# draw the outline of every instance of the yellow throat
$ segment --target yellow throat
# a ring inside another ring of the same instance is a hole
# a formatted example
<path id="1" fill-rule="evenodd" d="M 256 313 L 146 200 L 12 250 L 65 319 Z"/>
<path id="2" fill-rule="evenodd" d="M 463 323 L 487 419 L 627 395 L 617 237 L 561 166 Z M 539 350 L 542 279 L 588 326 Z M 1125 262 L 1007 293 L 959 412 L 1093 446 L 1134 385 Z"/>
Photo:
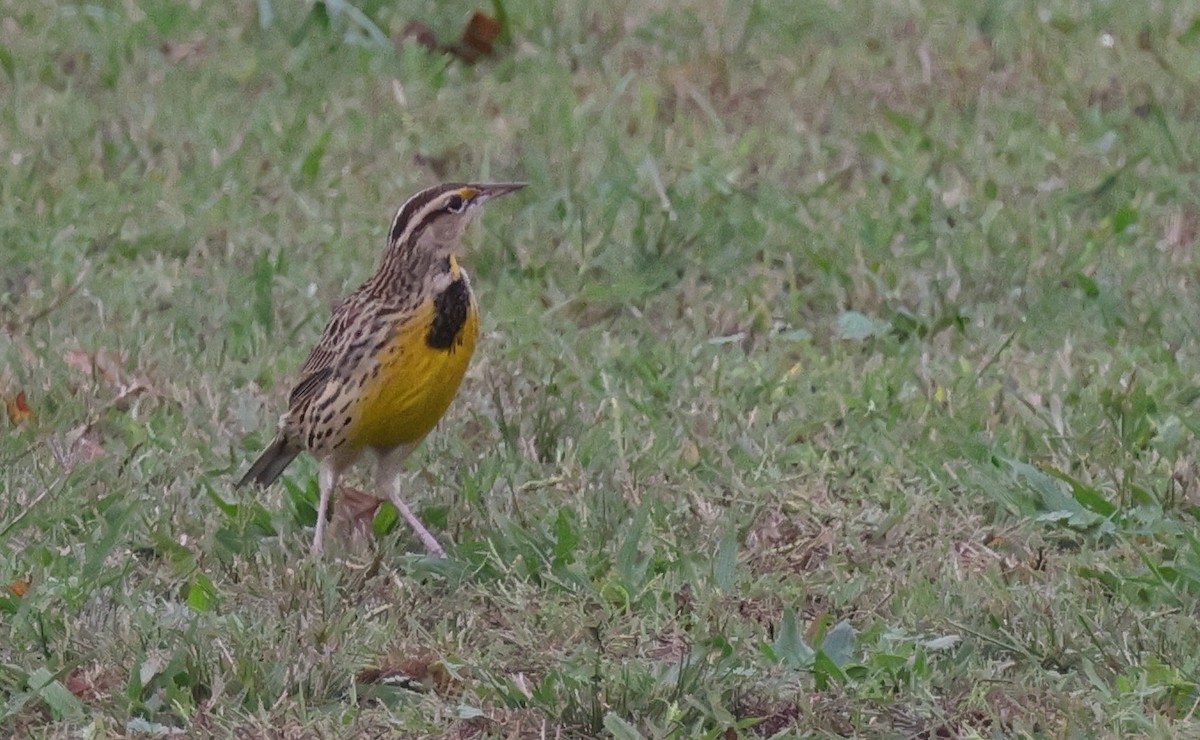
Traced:
<path id="1" fill-rule="evenodd" d="M 460 385 L 474 350 L 479 330 L 479 314 L 466 274 L 452 255 L 450 259 L 450 285 L 441 293 L 426 300 L 404 317 L 377 356 L 378 363 L 372 368 L 363 388 L 360 405 L 361 411 L 349 432 L 348 445 L 351 450 L 369 448 L 384 450 L 418 442 L 430 432 L 448 408 Z"/>

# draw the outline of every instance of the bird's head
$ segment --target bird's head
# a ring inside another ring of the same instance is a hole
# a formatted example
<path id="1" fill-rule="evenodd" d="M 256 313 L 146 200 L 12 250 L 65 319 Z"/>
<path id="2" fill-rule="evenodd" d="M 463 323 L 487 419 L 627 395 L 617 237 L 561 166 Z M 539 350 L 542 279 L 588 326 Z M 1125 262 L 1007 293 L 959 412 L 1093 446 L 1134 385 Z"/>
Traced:
<path id="1" fill-rule="evenodd" d="M 436 259 L 447 257 L 456 251 L 467 228 L 477 216 L 483 204 L 496 197 L 514 192 L 524 187 L 526 183 L 445 183 L 428 188 L 411 197 L 398 209 L 389 233 L 391 247 L 415 255 Z"/>

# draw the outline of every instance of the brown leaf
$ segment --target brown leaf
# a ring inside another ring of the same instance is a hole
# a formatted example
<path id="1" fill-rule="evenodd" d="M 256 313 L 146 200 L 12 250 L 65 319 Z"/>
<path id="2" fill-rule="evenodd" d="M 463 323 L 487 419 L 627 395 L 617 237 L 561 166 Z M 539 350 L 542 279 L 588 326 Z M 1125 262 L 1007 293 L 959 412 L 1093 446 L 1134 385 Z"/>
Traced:
<path id="1" fill-rule="evenodd" d="M 85 701 L 91 702 L 102 701 L 112 696 L 113 692 L 121 683 L 121 675 L 118 671 L 96 664 L 86 667 L 80 667 L 71 671 L 64 682 L 67 689 L 75 696 Z"/>
<path id="2" fill-rule="evenodd" d="M 810 622 L 805 631 L 805 643 L 811 645 L 816 644 L 818 633 L 822 627 L 827 626 L 825 618 L 827 611 L 819 606 L 812 615 Z"/>
<path id="3" fill-rule="evenodd" d="M 6 588 L 9 593 L 19 598 L 23 598 L 26 594 L 31 584 L 29 580 L 23 579 L 10 583 Z"/>
<path id="4" fill-rule="evenodd" d="M 481 56 L 494 54 L 494 43 L 499 36 L 501 31 L 500 23 L 494 18 L 480 11 L 476 11 L 468 22 L 464 29 L 459 45 L 451 51 L 468 63 L 474 63 Z"/>
<path id="5" fill-rule="evenodd" d="M 454 55 L 464 62 L 470 64 L 477 62 L 481 57 L 493 55 L 495 51 L 494 45 L 502 30 L 498 20 L 481 11 L 476 11 L 465 26 L 459 41 L 449 45 L 440 44 L 431 28 L 417 20 L 407 24 L 396 40 L 397 47 L 408 41 L 412 41 L 430 51 L 441 51 Z"/>
<path id="6" fill-rule="evenodd" d="M 121 411 L 126 411 L 130 406 L 133 399 L 150 389 L 149 385 L 141 378 L 134 377 L 130 382 L 119 387 L 117 397 L 113 399 L 112 406 Z"/>
<path id="7" fill-rule="evenodd" d="M 77 464 L 90 462 L 104 455 L 105 451 L 97 437 L 92 425 L 82 425 L 70 431 L 67 435 L 67 439 L 70 445 L 70 454 L 73 464 Z"/>
<path id="8" fill-rule="evenodd" d="M 366 668 L 360 671 L 356 678 L 359 684 L 372 684 L 385 682 L 398 683 L 421 683 L 430 685 L 437 693 L 444 695 L 449 691 L 457 691 L 459 682 L 453 677 L 443 662 L 432 651 L 421 651 L 408 655 L 394 655 L 387 658 L 377 667 Z"/>
<path id="9" fill-rule="evenodd" d="M 337 501 L 337 509 L 339 517 L 344 517 L 350 524 L 354 531 L 365 533 L 371 532 L 372 524 L 376 513 L 383 501 L 360 489 L 345 486 L 341 491 Z"/>
<path id="10" fill-rule="evenodd" d="M 430 51 L 435 51 L 439 50 L 440 46 L 434 33 L 428 26 L 418 21 L 410 21 L 405 27 L 396 41 L 397 47 L 410 40 Z"/>
<path id="11" fill-rule="evenodd" d="M 116 352 L 106 349 L 100 349 L 93 355 L 93 363 L 94 367 L 111 387 L 118 388 L 123 385 L 125 358 Z"/>
<path id="12" fill-rule="evenodd" d="M 701 456 L 700 451 L 696 443 L 687 438 L 683 443 L 680 455 L 680 461 L 688 468 L 692 468 L 699 464 L 701 460 Z"/>
<path id="13" fill-rule="evenodd" d="M 82 698 L 93 690 L 92 684 L 80 670 L 76 669 L 70 673 L 65 682 L 67 688 L 74 696 Z"/>
<path id="14" fill-rule="evenodd" d="M 72 76 L 81 71 L 87 69 L 89 57 L 81 51 L 76 50 L 62 52 L 58 55 L 57 59 L 60 70 L 66 75 Z"/>
<path id="15" fill-rule="evenodd" d="M 10 423 L 14 426 L 18 426 L 26 422 L 34 420 L 34 413 L 29 405 L 25 392 L 21 390 L 17 395 L 6 401 L 6 408 Z"/>
<path id="16" fill-rule="evenodd" d="M 125 367 L 128 361 L 127 355 L 107 349 L 101 349 L 92 354 L 76 349 L 65 352 L 63 356 L 64 362 L 70 367 L 88 375 L 100 378 L 118 394 L 110 403 L 115 408 L 122 411 L 127 410 L 133 399 L 152 388 L 146 377 L 129 372 Z"/>
<path id="17" fill-rule="evenodd" d="M 105 349 L 98 350 L 93 354 L 81 349 L 73 349 L 64 353 L 63 358 L 65 363 L 70 367 L 86 375 L 98 375 L 111 387 L 118 388 L 123 384 L 125 372 L 124 367 L 127 358 L 116 352 Z"/>
<path id="18" fill-rule="evenodd" d="M 165 42 L 160 45 L 160 51 L 168 63 L 175 64 L 190 59 L 196 61 L 208 55 L 207 43 L 202 42 L 185 42 L 179 43 Z"/>
<path id="19" fill-rule="evenodd" d="M 77 349 L 64 352 L 63 358 L 65 363 L 70 367 L 84 374 L 90 375 L 93 370 L 93 364 L 92 357 L 88 352 Z"/>

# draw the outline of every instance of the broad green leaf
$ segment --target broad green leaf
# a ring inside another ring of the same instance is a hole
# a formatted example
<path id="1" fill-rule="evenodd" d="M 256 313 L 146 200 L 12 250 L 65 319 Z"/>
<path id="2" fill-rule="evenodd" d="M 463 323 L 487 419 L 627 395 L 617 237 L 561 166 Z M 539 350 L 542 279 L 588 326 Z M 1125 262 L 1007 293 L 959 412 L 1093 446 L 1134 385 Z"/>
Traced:
<path id="1" fill-rule="evenodd" d="M 603 721 L 604 727 L 612 736 L 616 740 L 642 740 L 643 736 L 636 727 L 610 710 L 604 717 Z"/>
<path id="2" fill-rule="evenodd" d="M 615 565 L 618 576 L 622 581 L 622 585 L 630 592 L 637 592 L 641 588 L 647 566 L 642 560 L 640 553 L 640 546 L 648 515 L 647 510 L 643 508 L 638 511 L 632 523 L 626 531 L 626 535 L 617 553 Z"/>
<path id="3" fill-rule="evenodd" d="M 41 667 L 29 675 L 27 682 L 30 691 L 36 694 L 47 706 L 55 718 L 59 720 L 77 719 L 85 715 L 84 705 L 45 667 Z"/>
<path id="4" fill-rule="evenodd" d="M 723 592 L 728 593 L 734 589 L 736 583 L 737 551 L 738 546 L 736 529 L 731 526 L 726 531 L 719 544 L 712 564 L 713 578 L 716 587 Z"/>
<path id="5" fill-rule="evenodd" d="M 871 318 L 857 311 L 847 311 L 839 315 L 837 326 L 838 336 L 842 339 L 857 341 L 865 340 L 872 337 L 886 335 L 891 328 L 888 324 Z"/>
<path id="6" fill-rule="evenodd" d="M 187 597 L 187 603 L 190 608 L 199 613 L 207 612 L 213 608 L 217 599 L 217 594 L 214 584 L 204 573 L 198 572 L 189 585 Z"/>
<path id="7" fill-rule="evenodd" d="M 784 612 L 776 638 L 772 645 L 776 660 L 794 668 L 807 667 L 811 665 L 815 653 L 804 641 L 801 635 L 795 610 L 787 607 Z"/>
<path id="8" fill-rule="evenodd" d="M 924 641 L 922 645 L 929 650 L 938 651 L 948 650 L 952 648 L 961 641 L 961 637 L 956 634 L 950 634 Z"/>
<path id="9" fill-rule="evenodd" d="M 382 537 L 392 532 L 397 526 L 399 519 L 399 513 L 395 506 L 389 502 L 385 501 L 381 503 L 372 520 L 372 531 L 376 537 Z"/>
<path id="10" fill-rule="evenodd" d="M 12 54 L 6 46 L 0 45 L 0 67 L 6 74 L 10 80 L 15 79 L 15 62 Z"/>
<path id="11" fill-rule="evenodd" d="M 580 542 L 579 534 L 575 526 L 573 513 L 566 507 L 559 507 L 554 527 L 555 542 L 553 558 L 556 565 L 567 565 L 575 561 L 575 552 Z"/>
<path id="12" fill-rule="evenodd" d="M 856 646 L 856 632 L 848 621 L 843 620 L 834 626 L 826 635 L 821 645 L 821 651 L 827 655 L 839 668 L 844 666 L 853 659 Z"/>
<path id="13" fill-rule="evenodd" d="M 811 668 L 817 688 L 822 691 L 828 689 L 832 683 L 843 684 L 847 683 L 847 676 L 838 664 L 821 649 L 814 654 Z"/>

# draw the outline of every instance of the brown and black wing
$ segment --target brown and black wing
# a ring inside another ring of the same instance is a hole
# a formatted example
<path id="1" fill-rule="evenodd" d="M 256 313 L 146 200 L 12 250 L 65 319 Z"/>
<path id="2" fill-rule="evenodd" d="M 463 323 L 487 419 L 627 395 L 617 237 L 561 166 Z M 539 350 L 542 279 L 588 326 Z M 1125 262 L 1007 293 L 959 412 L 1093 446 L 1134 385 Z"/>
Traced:
<path id="1" fill-rule="evenodd" d="M 357 312 L 353 300 L 347 300 L 335 308 L 333 315 L 327 324 L 320 340 L 311 352 L 301 369 L 299 380 L 290 393 L 288 402 L 289 410 L 285 419 L 299 419 L 306 405 L 320 395 L 328 382 L 334 375 L 347 324 Z M 289 432 L 286 425 L 236 485 L 240 487 L 251 482 L 263 488 L 273 483 L 303 449 Z"/>

